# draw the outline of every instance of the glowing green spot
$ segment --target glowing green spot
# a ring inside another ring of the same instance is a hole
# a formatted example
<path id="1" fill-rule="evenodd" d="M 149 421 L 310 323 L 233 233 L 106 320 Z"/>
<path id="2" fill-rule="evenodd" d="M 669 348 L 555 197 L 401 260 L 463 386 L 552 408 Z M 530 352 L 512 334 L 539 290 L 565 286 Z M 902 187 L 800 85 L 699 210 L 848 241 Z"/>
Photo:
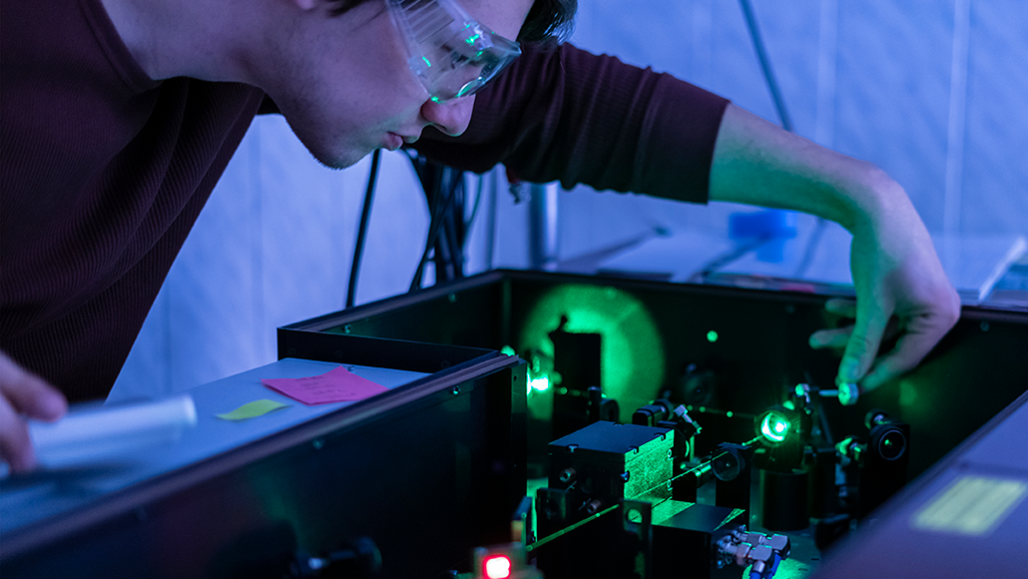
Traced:
<path id="1" fill-rule="evenodd" d="M 709 343 L 715 343 L 718 339 L 718 334 L 716 331 L 710 330 L 712 331 L 708 331 L 706 336 Z"/>
<path id="2" fill-rule="evenodd" d="M 764 418 L 761 424 L 760 430 L 762 435 L 770 441 L 774 443 L 779 443 L 784 441 L 788 432 L 790 426 L 788 421 L 782 416 L 770 411 Z"/>
<path id="3" fill-rule="evenodd" d="M 795 410 L 795 405 L 792 400 L 788 400 L 783 403 L 784 407 L 790 410 Z"/>
<path id="4" fill-rule="evenodd" d="M 727 411 L 726 413 L 726 417 L 728 418 L 732 418 L 734 414 L 732 411 Z"/>
<path id="5" fill-rule="evenodd" d="M 511 347 L 511 346 L 507 345 L 501 348 L 500 352 L 508 356 L 515 356 L 516 354 L 515 350 Z"/>
<path id="6" fill-rule="evenodd" d="M 855 404 L 859 396 L 859 387 L 854 383 L 840 383 L 838 386 L 838 399 L 843 406 L 849 406 Z"/>
<path id="7" fill-rule="evenodd" d="M 428 67 L 431 67 L 432 65 L 428 58 L 423 56 L 422 58 L 425 63 Z"/>
<path id="8" fill-rule="evenodd" d="M 549 388 L 550 384 L 549 380 L 547 376 L 544 375 L 538 378 L 535 378 L 529 381 L 530 388 L 541 392 L 545 391 Z"/>
<path id="9" fill-rule="evenodd" d="M 806 392 L 805 388 L 804 390 L 804 385 L 800 384 L 798 384 L 794 389 L 796 396 L 801 397 L 805 396 Z"/>
<path id="10" fill-rule="evenodd" d="M 480 37 L 481 39 L 481 35 L 477 34 L 473 36 L 468 38 L 465 42 L 470 45 L 473 45 Z"/>

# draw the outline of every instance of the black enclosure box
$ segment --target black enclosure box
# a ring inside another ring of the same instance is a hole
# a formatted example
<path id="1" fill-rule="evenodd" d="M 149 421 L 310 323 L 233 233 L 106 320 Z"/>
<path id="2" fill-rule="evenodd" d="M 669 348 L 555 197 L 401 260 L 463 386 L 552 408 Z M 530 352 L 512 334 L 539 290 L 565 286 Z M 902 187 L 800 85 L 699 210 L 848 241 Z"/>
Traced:
<path id="1" fill-rule="evenodd" d="M 405 369 L 429 375 L 241 446 L 115 490 L 91 493 L 85 485 L 104 465 L 61 472 L 39 472 L 3 480 L 3 494 L 43 492 L 62 485 L 69 490 L 59 497 L 69 505 L 58 514 L 18 526 L 5 525 L 0 540 L 0 562 L 4 578 L 28 577 L 269 578 L 289 577 L 291 565 L 301 554 L 323 556 L 361 538 L 370 538 L 381 553 L 384 578 L 451 577 L 451 569 L 470 569 L 472 548 L 480 544 L 510 541 L 510 516 L 525 493 L 525 363 L 494 351 L 395 340 L 340 336 L 347 363 L 388 368 L 393 361 Z"/>
<path id="2" fill-rule="evenodd" d="M 660 500 L 672 497 L 668 483 L 673 474 L 672 453 L 675 431 L 662 428 L 599 421 L 549 444 L 550 466 L 549 487 L 564 488 L 559 476 L 566 468 L 576 473 L 576 484 L 589 495 L 602 497 L 609 505 L 619 499 L 644 497 L 648 500 Z"/>
<path id="3" fill-rule="evenodd" d="M 815 331 L 842 323 L 823 309 L 827 295 L 538 272 L 497 270 L 448 284 L 346 310 L 279 329 L 279 355 L 332 359 L 340 339 L 357 336 L 493 349 L 509 346 L 529 363 L 529 379 L 540 360 L 545 367 L 552 353 L 548 335 L 567 317 L 565 331 L 600 334 L 603 391 L 620 403 L 621 421 L 630 422 L 631 412 L 669 390 L 690 398 L 693 415 L 705 430 L 697 440 L 697 454 L 709 453 L 718 442 L 742 442 L 753 437 L 753 416 L 782 400 L 783 393 L 802 382 L 829 388 L 834 382 L 839 358 L 833 352 L 809 348 L 808 337 Z M 923 472 L 1028 389 L 1028 312 L 965 306 L 959 322 L 915 371 L 861 398 L 855 407 L 824 404 L 825 412 L 839 437 L 862 430 L 865 412 L 878 407 L 908 423 L 915 439 L 911 447 L 909 477 Z M 555 438 L 546 427 L 553 398 L 563 395 L 553 384 L 543 392 L 528 389 L 530 459 L 545 464 L 546 444 Z M 382 364 L 401 363 L 383 354 Z M 543 477 L 544 464 L 533 474 Z"/>

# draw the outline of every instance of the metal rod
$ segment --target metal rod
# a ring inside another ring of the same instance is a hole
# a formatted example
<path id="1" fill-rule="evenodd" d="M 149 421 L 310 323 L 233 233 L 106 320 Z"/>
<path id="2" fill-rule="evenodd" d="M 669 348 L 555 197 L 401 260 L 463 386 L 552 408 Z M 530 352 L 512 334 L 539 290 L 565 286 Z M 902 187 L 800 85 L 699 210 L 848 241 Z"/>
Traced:
<path id="1" fill-rule="evenodd" d="M 740 4 L 744 14 L 749 32 L 769 89 L 780 119 L 782 126 L 786 131 L 794 132 L 794 127 L 781 94 L 764 45 L 750 0 L 740 0 Z"/>

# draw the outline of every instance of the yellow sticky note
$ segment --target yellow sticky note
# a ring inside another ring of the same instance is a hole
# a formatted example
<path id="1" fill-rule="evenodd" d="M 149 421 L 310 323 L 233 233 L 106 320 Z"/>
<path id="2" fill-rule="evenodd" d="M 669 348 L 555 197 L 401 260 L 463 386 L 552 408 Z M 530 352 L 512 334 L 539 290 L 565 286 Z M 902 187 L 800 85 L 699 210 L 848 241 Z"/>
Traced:
<path id="1" fill-rule="evenodd" d="M 216 416 L 224 420 L 235 421 L 245 420 L 257 417 L 279 409 L 288 407 L 290 405 L 267 399 L 262 399 L 245 404 L 228 413 L 218 414 Z"/>
<path id="2" fill-rule="evenodd" d="M 911 521 L 913 527 L 920 530 L 941 532 L 969 536 L 986 536 L 996 529 L 1022 501 L 1028 493 L 1028 485 L 1017 480 L 980 476 L 963 476 L 943 491 L 932 501 L 915 514 Z"/>

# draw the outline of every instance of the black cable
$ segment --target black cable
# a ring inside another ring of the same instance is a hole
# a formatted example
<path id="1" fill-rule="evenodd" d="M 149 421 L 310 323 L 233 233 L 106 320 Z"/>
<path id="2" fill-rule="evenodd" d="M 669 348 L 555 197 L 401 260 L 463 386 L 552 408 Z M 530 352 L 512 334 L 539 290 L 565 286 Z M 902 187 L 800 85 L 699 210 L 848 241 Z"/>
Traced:
<path id="1" fill-rule="evenodd" d="M 437 281 L 451 279 L 453 270 L 452 247 L 450 243 L 452 231 L 447 226 L 455 204 L 459 202 L 458 190 L 460 181 L 455 181 L 446 188 L 439 188 L 439 195 L 446 195 L 445 201 L 439 214 L 437 222 L 426 244 L 426 250 L 435 251 L 436 271 Z M 448 190 L 448 195 L 444 192 Z"/>
<path id="2" fill-rule="evenodd" d="M 469 233 L 473 227 L 476 218 L 479 210 L 484 188 L 485 176 L 484 174 L 479 176 L 479 180 L 474 203 L 470 216 L 465 223 L 465 228 Z"/>
<path id="3" fill-rule="evenodd" d="M 785 103 L 780 91 L 758 27 L 757 21 L 750 0 L 739 0 L 742 8 L 755 50 L 759 59 L 765 79 L 772 97 L 783 128 L 790 133 L 795 131 Z M 818 217 L 815 231 L 809 239 L 800 263 L 794 275 L 798 278 L 802 278 L 812 261 L 816 247 L 827 224 L 824 218 Z"/>
<path id="4" fill-rule="evenodd" d="M 452 179 L 451 188 L 451 195 L 456 196 L 453 210 L 446 212 L 443 217 L 443 233 L 438 243 L 446 249 L 444 256 L 446 261 L 442 265 L 445 272 L 444 280 L 448 281 L 463 277 L 463 248 L 465 235 L 463 225 L 464 188 L 462 177 Z M 459 219 L 457 213 L 461 213 Z"/>
<path id="5" fill-rule="evenodd" d="M 464 218 L 466 212 L 464 208 L 465 196 L 464 172 L 456 168 L 434 163 L 421 156 L 416 151 L 406 150 L 408 156 L 428 202 L 430 221 L 425 245 L 409 290 L 414 291 L 420 288 L 425 266 L 430 257 L 434 263 L 437 281 L 447 281 L 463 277 L 464 250 L 467 234 L 467 225 Z"/>
<path id="6" fill-rule="evenodd" d="M 410 285 L 409 291 L 412 292 L 420 288 L 421 279 L 423 274 L 424 267 L 431 249 L 435 246 L 436 240 L 441 230 L 442 218 L 449 210 L 456 196 L 452 189 L 449 195 L 447 195 L 441 211 L 434 211 L 432 219 L 429 226 L 429 233 L 422 256 L 414 276 Z M 436 195 L 437 198 L 443 194 L 441 190 Z"/>
<path id="7" fill-rule="evenodd" d="M 707 278 L 715 273 L 722 267 L 750 252 L 758 249 L 773 239 L 769 236 L 763 236 L 752 240 L 748 241 L 716 256 L 704 264 L 699 271 L 691 276 L 688 281 L 695 283 L 704 283 Z"/>
<path id="8" fill-rule="evenodd" d="M 354 307 L 357 283 L 362 255 L 370 214 L 377 177 L 381 154 L 381 149 L 376 149 L 373 154 L 358 232 L 349 278 L 346 300 L 346 308 Z"/>
<path id="9" fill-rule="evenodd" d="M 739 0 L 741 5 L 751 38 L 764 74 L 770 92 L 778 113 L 782 126 L 786 131 L 795 132 L 792 122 L 780 93 L 757 23 L 750 0 Z"/>

